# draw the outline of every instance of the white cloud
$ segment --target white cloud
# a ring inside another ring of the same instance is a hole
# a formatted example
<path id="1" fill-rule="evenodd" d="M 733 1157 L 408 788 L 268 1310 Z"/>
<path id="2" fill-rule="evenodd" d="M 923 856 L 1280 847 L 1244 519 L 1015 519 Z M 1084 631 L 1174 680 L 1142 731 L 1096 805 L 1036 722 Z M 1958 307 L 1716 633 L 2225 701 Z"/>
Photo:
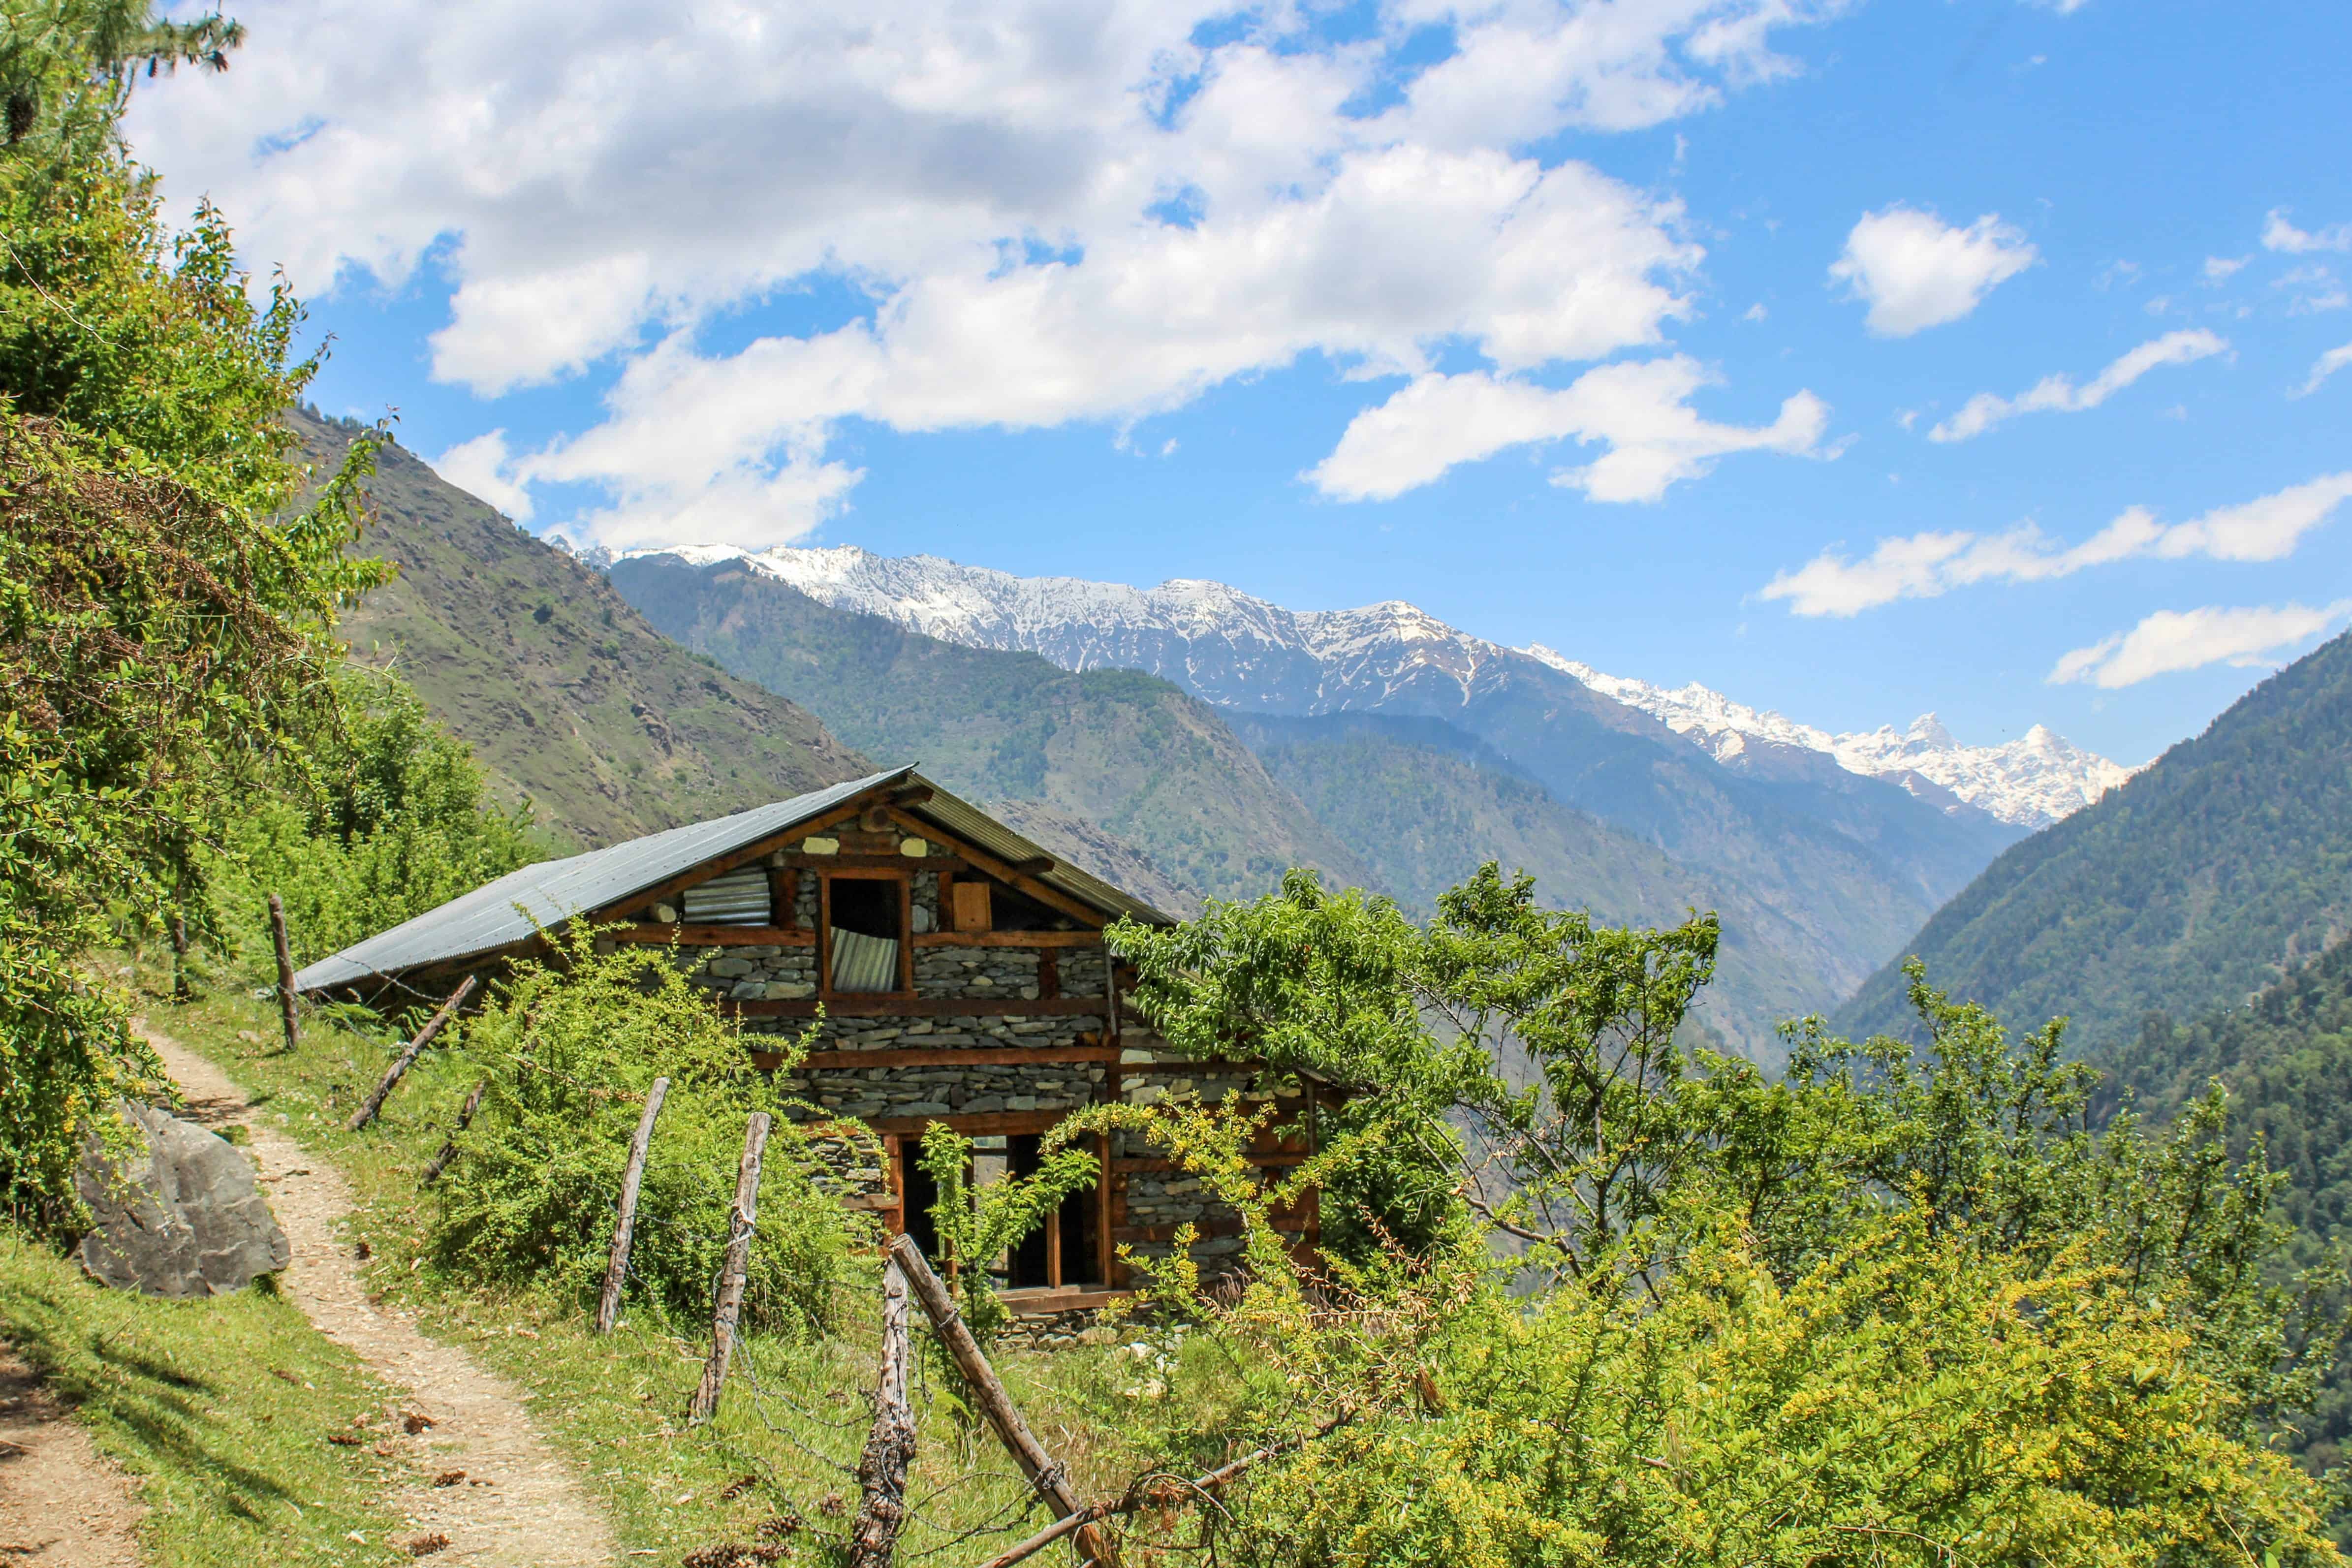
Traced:
<path id="1" fill-rule="evenodd" d="M 533 514 L 533 501 L 527 485 L 518 477 L 503 428 L 493 430 L 446 449 L 428 464 L 443 479 L 461 489 L 485 500 L 513 520 L 526 522 Z"/>
<path id="2" fill-rule="evenodd" d="M 1817 453 L 1828 419 L 1828 406 L 1808 391 L 1786 398 L 1773 424 L 1755 428 L 1708 423 L 1688 405 L 1688 399 L 1711 379 L 1696 361 L 1677 355 L 1601 366 L 1559 390 L 1479 372 L 1423 375 L 1377 406 L 1356 415 L 1329 457 L 1305 476 L 1326 496 L 1347 500 L 1386 500 L 1440 479 L 1451 467 L 1488 458 L 1509 447 L 1574 438 L 1607 448 L 1589 465 L 1558 471 L 1552 480 L 1603 501 L 1655 501 L 1675 482 L 1702 475 L 1722 456 L 1747 450 Z"/>
<path id="3" fill-rule="evenodd" d="M 2299 255 L 2319 252 L 2352 252 L 2352 223 L 2341 223 L 2315 232 L 2298 229 L 2287 218 L 2288 208 L 2272 209 L 2267 216 L 2261 242 L 2266 249 L 2285 254 Z"/>
<path id="4" fill-rule="evenodd" d="M 1972 311 L 1993 288 L 2033 264 L 2039 254 L 2021 231 L 1987 214 L 1964 229 L 1945 224 L 1931 212 L 1898 205 L 1865 215 L 1852 229 L 1842 255 L 1828 269 L 1832 279 L 1846 285 L 1851 296 L 1867 304 L 1866 325 L 1880 336 L 1900 337 L 1960 319 Z"/>
<path id="5" fill-rule="evenodd" d="M 2147 616 L 2131 630 L 2063 655 L 2047 678 L 2051 684 L 2086 681 L 2105 689 L 2121 689 L 2156 677 L 2225 662 L 2236 666 L 2264 666 L 2279 664 L 2284 655 L 2331 629 L 2352 613 L 2352 599 L 2316 608 L 2293 604 L 2277 606 L 2234 608 L 2207 607 L 2182 612 L 2163 611 Z"/>
<path id="6" fill-rule="evenodd" d="M 1522 149 L 1568 130 L 1634 129 L 1696 112 L 1794 67 L 1772 48 L 1774 34 L 1836 14 L 1843 0 L 1392 1 L 1363 41 L 1331 47 L 1293 6 L 1236 13 L 1221 0 L 1012 0 L 986 7 L 934 0 L 883 8 L 836 0 L 782 7 L 485 4 L 259 0 L 239 11 L 252 37 L 229 85 L 184 79 L 139 95 L 133 139 L 180 197 L 207 191 L 236 219 L 247 258 L 318 298 L 341 279 L 399 289 L 430 260 L 453 288 L 448 317 L 432 338 L 435 374 L 488 396 L 607 364 L 723 385 L 753 406 L 725 411 L 717 435 L 678 425 L 677 445 L 726 459 L 689 479 L 652 433 L 661 412 L 615 385 L 614 432 L 597 431 L 509 470 L 510 483 L 589 468 L 619 497 L 744 482 L 767 510 L 837 505 L 840 469 L 822 456 L 837 421 L 862 416 L 905 429 L 1124 419 L 1180 405 L 1213 385 L 1323 353 L 1351 373 L 1422 374 L 1435 345 L 1467 345 L 1506 374 L 1660 342 L 1702 258 L 1675 207 L 1573 162 L 1547 167 Z M 679 335 L 817 280 L 832 319 L 688 366 Z M 1451 30 L 1453 53 L 1397 80 L 1393 45 L 1434 24 Z"/>
<path id="7" fill-rule="evenodd" d="M 2301 396 L 2312 395 L 2331 376 L 2352 362 L 2352 342 L 2325 353 L 2316 360 L 2305 383 L 2294 395 Z"/>
<path id="8" fill-rule="evenodd" d="M 2305 534 L 2320 526 L 2352 492 L 2352 471 L 2329 475 L 2174 525 L 2161 525 L 2146 508 L 2128 508 L 2091 539 L 2074 546 L 2057 545 L 2030 521 L 2000 534 L 1984 535 L 1966 531 L 1935 531 L 1882 540 L 1868 556 L 1854 562 L 1828 550 L 1802 567 L 1780 573 L 1761 591 L 1762 598 L 1789 600 L 1791 612 L 1799 616 L 1848 617 L 1900 599 L 1930 597 L 1984 582 L 2033 582 L 2067 576 L 2084 569 L 2132 558 L 2180 559 L 2194 557 L 2239 562 L 2272 562 L 2291 554 Z"/>
<path id="9" fill-rule="evenodd" d="M 1928 432 L 1931 441 L 1952 442 L 1971 438 L 2018 415 L 2035 412 L 2077 412 L 2092 409 L 2158 366 L 2187 363 L 2228 352 L 2228 341 L 2206 330 L 2173 331 L 2140 345 L 2115 360 L 2089 383 L 2078 387 L 2064 374 L 2052 374 L 2012 399 L 1987 393 L 1975 394 L 1953 417 L 1939 423 Z"/>
<path id="10" fill-rule="evenodd" d="M 2203 274 L 2208 282 L 2220 283 L 2228 279 L 2247 265 L 2251 258 L 2227 258 L 2209 256 L 2203 262 Z"/>

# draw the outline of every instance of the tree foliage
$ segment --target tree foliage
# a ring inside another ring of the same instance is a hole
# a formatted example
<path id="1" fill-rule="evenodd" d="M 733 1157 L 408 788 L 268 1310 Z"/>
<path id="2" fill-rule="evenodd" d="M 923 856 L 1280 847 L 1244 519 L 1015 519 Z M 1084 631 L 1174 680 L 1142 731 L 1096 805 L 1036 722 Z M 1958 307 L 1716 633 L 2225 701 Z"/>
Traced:
<path id="1" fill-rule="evenodd" d="M 1149 1134 L 1244 1217 L 1246 1276 L 1206 1289 L 1181 1256 L 1148 1270 L 1162 1301 L 1203 1321 L 1242 1388 L 1171 1402 L 1162 1440 L 1186 1461 L 1340 1423 L 1258 1484 L 1217 1545 L 1232 1560 L 1289 1563 L 2318 1562 L 2332 1559 L 2323 1490 L 2273 1446 L 2345 1337 L 2335 1273 L 2282 1274 L 2276 1173 L 2228 1148 L 2224 1100 L 2210 1096 L 2158 1136 L 2129 1118 L 2092 1130 L 2093 1072 L 2063 1059 L 2061 1025 L 2014 1041 L 1990 1015 L 1911 980 L 1926 1046 L 1836 1040 L 1817 1021 L 1795 1029 L 1784 1078 L 1683 1043 L 1681 1021 L 1713 961 L 1714 924 L 1618 931 L 1535 905 L 1532 886 L 1486 867 L 1418 927 L 1380 900 L 1328 894 L 1307 878 L 1171 932 L 1121 927 L 1113 941 L 1139 968 L 1139 1007 L 1180 1047 L 1220 1054 L 1247 1037 L 1277 1071 L 1312 1075 L 1350 1094 L 1319 1153 L 1277 1183 L 1243 1156 L 1265 1109 L 1176 1105 L 1094 1112 Z M 1357 1244 L 1305 1270 L 1269 1220 L 1318 1184 L 1329 1228 L 1350 1181 L 1360 1194 Z"/>
<path id="2" fill-rule="evenodd" d="M 196 34 L 158 26 L 148 8 L 63 1 L 0 10 L 0 62 L 15 134 L 0 156 L 0 788 L 10 801 L 10 831 L 0 849 L 0 1204 L 53 1224 L 72 1210 L 67 1173 L 93 1111 L 151 1071 L 110 996 L 74 972 L 75 954 L 124 921 L 143 923 L 198 899 L 208 842 L 244 783 L 291 754 L 329 718 L 333 613 L 378 574 L 341 557 L 358 522 L 356 487 L 366 452 L 289 515 L 301 481 L 276 418 L 315 366 L 289 360 L 299 310 L 281 289 L 257 310 L 217 214 L 175 237 L 159 220 L 151 184 L 113 137 L 133 63 L 197 47 Z"/>

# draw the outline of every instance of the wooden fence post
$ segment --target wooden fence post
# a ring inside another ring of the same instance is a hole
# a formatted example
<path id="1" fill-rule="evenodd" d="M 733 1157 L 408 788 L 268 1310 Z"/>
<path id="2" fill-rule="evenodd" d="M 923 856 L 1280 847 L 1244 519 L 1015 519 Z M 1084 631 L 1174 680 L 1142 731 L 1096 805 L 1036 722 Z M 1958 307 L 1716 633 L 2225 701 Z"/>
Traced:
<path id="1" fill-rule="evenodd" d="M 894 1257 L 887 1262 L 883 1280 L 883 1343 L 875 1419 L 857 1470 L 864 1498 L 850 1540 L 845 1568 L 890 1568 L 897 1542 L 907 1515 L 905 1494 L 907 1475 L 916 1447 L 916 1426 L 908 1394 L 910 1355 L 908 1282 L 900 1264 Z"/>
<path id="2" fill-rule="evenodd" d="M 453 1134 L 442 1146 L 422 1173 L 420 1184 L 429 1185 L 444 1173 L 457 1152 Z M 478 1083 L 462 1105 L 453 1132 L 464 1132 L 489 1088 L 486 1079 Z"/>
<path id="3" fill-rule="evenodd" d="M 271 892 L 267 897 L 278 975 L 278 994 L 286 1050 L 291 1052 L 299 1045 L 299 1026 L 294 984 L 294 973 L 282 901 L 278 893 Z"/>
<path id="4" fill-rule="evenodd" d="M 890 1245 L 890 1257 L 900 1265 L 934 1328 L 971 1388 L 984 1415 L 1034 1489 L 1065 1518 L 1077 1513 L 1081 1507 L 1062 1467 L 1055 1462 L 1026 1424 L 971 1334 L 950 1297 L 911 1237 L 901 1233 Z M 1115 1568 L 1117 1559 L 1108 1538 L 1089 1524 L 1075 1530 L 1079 1553 L 1108 1568 Z"/>
<path id="5" fill-rule="evenodd" d="M 374 1090 L 347 1124 L 352 1132 L 362 1129 L 378 1115 L 385 1100 L 425 1047 L 435 1037 L 476 987 L 476 977 L 467 975 L 395 1058 Z"/>
<path id="6" fill-rule="evenodd" d="M 635 1219 L 650 1138 L 671 1080 L 658 1076 L 653 1082 L 631 1144 L 624 1177 L 616 1221 L 596 1318 L 595 1331 L 600 1334 L 610 1332 L 617 1317 L 632 1243 Z"/>
<path id="7" fill-rule="evenodd" d="M 772 1121 L 767 1112 L 752 1112 L 750 1117 L 730 1222 L 730 1235 L 714 1309 L 712 1350 L 690 1408 L 690 1419 L 697 1424 L 707 1422 L 715 1415 L 731 1356 L 737 1321 L 740 1309 L 756 1215 L 756 1205 L 764 1146 Z"/>
<path id="8" fill-rule="evenodd" d="M 186 963 L 190 946 L 184 915 L 174 913 L 169 917 L 167 927 L 173 952 L 173 998 L 176 1003 L 191 1000 L 192 993 L 186 972 Z"/>

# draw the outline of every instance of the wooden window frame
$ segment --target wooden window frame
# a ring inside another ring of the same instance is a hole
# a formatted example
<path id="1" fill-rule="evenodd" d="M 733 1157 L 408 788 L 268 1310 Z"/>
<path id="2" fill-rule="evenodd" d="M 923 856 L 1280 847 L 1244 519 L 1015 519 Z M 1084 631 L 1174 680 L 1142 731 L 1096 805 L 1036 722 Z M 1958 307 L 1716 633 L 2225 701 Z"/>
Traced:
<path id="1" fill-rule="evenodd" d="M 913 879 L 911 870 L 897 868 L 844 866 L 818 870 L 817 938 L 818 996 L 821 1001 L 882 998 L 912 1002 L 915 998 L 912 918 Z M 833 987 L 831 957 L 834 925 L 831 900 L 834 883 L 838 880 L 891 881 L 899 886 L 898 988 L 889 993 L 836 993 Z"/>
<path id="2" fill-rule="evenodd" d="M 1117 1257 L 1111 1237 L 1111 1193 L 1118 1177 L 1114 1172 L 1108 1135 L 1097 1135 L 1095 1140 L 1097 1162 L 1094 1258 L 1090 1259 L 1097 1289 L 1116 1290 L 1112 1277 Z M 895 1133 L 883 1136 L 890 1202 L 873 1212 L 885 1217 L 886 1227 L 891 1235 L 905 1234 L 908 1228 L 906 1172 L 919 1151 L 921 1135 L 914 1133 Z M 1049 1220 L 1046 1235 L 1047 1283 L 1042 1287 L 1019 1287 L 1020 1291 L 1076 1289 L 1065 1279 L 1065 1258 L 1059 1206 Z M 954 1130 L 958 1118 L 934 1118 Z"/>

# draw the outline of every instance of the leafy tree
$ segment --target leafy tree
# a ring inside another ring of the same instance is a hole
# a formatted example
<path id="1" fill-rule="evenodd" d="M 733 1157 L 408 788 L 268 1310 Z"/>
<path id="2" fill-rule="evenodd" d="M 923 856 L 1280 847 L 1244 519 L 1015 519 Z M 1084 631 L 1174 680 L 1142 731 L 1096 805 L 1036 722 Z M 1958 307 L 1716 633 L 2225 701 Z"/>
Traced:
<path id="1" fill-rule="evenodd" d="M 152 11 L 84 1 L 0 8 L 0 53 L 17 132 L 0 157 L 0 787 L 10 802 L 10 832 L 0 845 L 0 1205 L 51 1226 L 71 1216 L 69 1173 L 82 1131 L 110 1100 L 152 1072 L 113 998 L 74 971 L 75 954 L 115 928 L 197 902 L 208 838 L 265 762 L 282 768 L 331 717 L 331 624 L 338 606 L 379 574 L 345 560 L 366 452 L 289 514 L 302 481 L 276 418 L 316 365 L 289 361 L 299 309 L 281 289 L 256 310 L 215 213 L 176 237 L 160 224 L 151 184 L 114 135 L 135 60 L 163 62 L 195 34 L 153 30 Z M 234 40 L 217 26 L 207 37 L 215 52 Z"/>
<path id="2" fill-rule="evenodd" d="M 331 953 L 542 858 L 528 803 L 502 811 L 489 798 L 482 770 L 467 747 L 430 718 L 420 697 L 395 675 L 346 663 L 333 672 L 339 721 L 302 758 L 306 773 L 250 802 L 226 828 L 224 851 L 211 874 L 217 920 L 254 954 L 268 952 L 262 915 L 268 891 L 281 893 L 297 964 Z"/>
<path id="3" fill-rule="evenodd" d="M 1285 1182 L 1264 1182 L 1241 1155 L 1260 1113 L 1229 1107 L 1104 1108 L 1092 1120 L 1144 1130 L 1243 1216 L 1249 1264 L 1241 1294 L 1202 1290 L 1181 1258 L 1150 1269 L 1159 1293 L 1206 1321 L 1248 1387 L 1168 1443 L 1242 1442 L 1346 1424 L 1267 1482 L 1244 1529 L 1264 1563 L 2072 1562 L 2325 1561 L 2319 1489 L 2265 1445 L 2345 1337 L 2332 1273 L 2282 1279 L 2276 1174 L 2227 1149 L 2225 1103 L 2210 1097 L 2158 1138 L 2127 1119 L 2095 1133 L 2088 1111 L 2095 1074 L 2063 1060 L 2059 1025 L 2014 1043 L 1991 1016 L 1911 980 L 1927 1046 L 1834 1040 L 1815 1022 L 1796 1029 L 1786 1078 L 1680 1043 L 1683 1019 L 1714 954 L 1711 921 L 1665 931 L 1611 931 L 1535 906 L 1531 884 L 1487 866 L 1419 927 L 1380 900 L 1327 894 L 1308 877 L 1171 932 L 1121 927 L 1113 941 L 1138 965 L 1139 1009 L 1178 1047 L 1223 1055 L 1243 1037 L 1278 1071 L 1310 1073 L 1351 1091 L 1342 1134 Z M 1362 1216 L 1375 1245 L 1302 1277 L 1267 1218 L 1311 1182 L 1331 1194 L 1366 1170 L 1431 1213 L 1450 1194 L 1465 1220 L 1413 1243 L 1377 1211 Z"/>

